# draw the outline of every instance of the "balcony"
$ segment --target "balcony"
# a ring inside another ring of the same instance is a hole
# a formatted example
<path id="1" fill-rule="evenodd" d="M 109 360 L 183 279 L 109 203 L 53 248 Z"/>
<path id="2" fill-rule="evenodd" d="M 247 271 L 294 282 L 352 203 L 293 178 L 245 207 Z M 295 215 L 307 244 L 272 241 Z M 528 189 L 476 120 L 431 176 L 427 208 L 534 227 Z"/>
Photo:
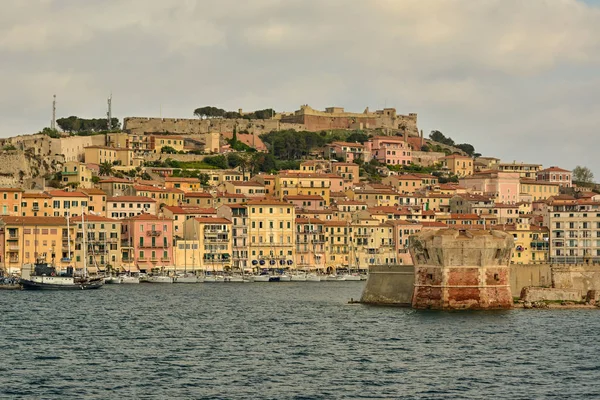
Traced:
<path id="1" fill-rule="evenodd" d="M 32 207 L 32 211 L 36 212 L 39 211 L 39 206 L 37 205 L 33 205 Z"/>
<path id="2" fill-rule="evenodd" d="M 168 246 L 164 246 L 159 244 L 143 243 L 145 244 L 141 244 L 137 247 L 142 248 L 161 248 L 165 247 L 166 248 Z"/>
<path id="3" fill-rule="evenodd" d="M 161 235 L 163 233 L 160 231 L 147 231 L 146 234 L 146 236 L 156 237 Z"/>
<path id="4" fill-rule="evenodd" d="M 158 258 L 154 257 L 153 257 L 149 260 L 154 263 L 158 262 Z"/>
<path id="5" fill-rule="evenodd" d="M 18 263 L 20 262 L 18 258 L 9 258 L 9 263 Z"/>
<path id="6" fill-rule="evenodd" d="M 169 257 L 161 257 L 161 261 L 168 261 L 166 262 L 170 261 L 170 258 Z"/>
<path id="7" fill-rule="evenodd" d="M 64 176 L 74 176 L 78 175 L 78 172 L 76 171 L 65 171 L 61 172 L 61 175 Z"/>
<path id="8" fill-rule="evenodd" d="M 9 234 L 7 238 L 7 240 L 14 241 L 14 240 L 18 240 L 18 235 L 14 234 Z"/>
<path id="9" fill-rule="evenodd" d="M 20 250 L 20 246 L 18 245 L 12 245 L 12 244 L 8 246 L 8 249 L 13 251 L 17 251 Z"/>

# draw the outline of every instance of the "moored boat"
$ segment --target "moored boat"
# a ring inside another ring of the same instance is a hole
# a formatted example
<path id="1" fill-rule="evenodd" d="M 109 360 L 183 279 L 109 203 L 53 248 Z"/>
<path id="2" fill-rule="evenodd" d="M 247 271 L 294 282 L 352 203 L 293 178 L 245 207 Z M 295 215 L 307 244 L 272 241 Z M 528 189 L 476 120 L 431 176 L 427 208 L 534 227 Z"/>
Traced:
<path id="1" fill-rule="evenodd" d="M 22 276 L 20 280 L 21 286 L 26 290 L 83 290 L 100 288 L 104 283 L 102 277 L 92 278 L 84 276 L 75 276 L 72 266 L 68 268 L 66 272 L 61 272 L 57 273 L 55 267 L 45 262 L 39 262 L 34 265 L 33 271 L 24 266 L 22 270 Z"/>
<path id="2" fill-rule="evenodd" d="M 128 275 L 123 275 L 119 278 L 121 278 L 121 283 L 124 284 L 138 284 L 140 283 L 140 279 L 138 276 Z"/>
<path id="3" fill-rule="evenodd" d="M 150 283 L 157 283 L 170 284 L 174 282 L 174 281 L 173 277 L 165 275 L 150 275 L 152 276 L 148 276 L 147 282 Z"/>

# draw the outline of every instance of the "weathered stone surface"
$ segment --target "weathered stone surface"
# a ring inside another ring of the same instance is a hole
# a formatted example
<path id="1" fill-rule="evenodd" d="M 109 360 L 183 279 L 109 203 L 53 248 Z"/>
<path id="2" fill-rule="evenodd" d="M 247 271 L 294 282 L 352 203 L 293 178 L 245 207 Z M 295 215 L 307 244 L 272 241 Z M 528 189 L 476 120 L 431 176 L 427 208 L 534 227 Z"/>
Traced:
<path id="1" fill-rule="evenodd" d="M 526 287 L 522 289 L 520 297 L 524 302 L 531 302 L 531 303 L 543 301 L 582 301 L 583 295 L 581 291 L 576 289 L 564 289 L 550 288 L 530 287 Z"/>
<path id="2" fill-rule="evenodd" d="M 512 295 L 510 285 L 510 269 L 509 265 L 513 241 L 512 236 L 500 231 L 459 231 L 452 229 L 441 229 L 443 230 L 422 232 L 411 237 L 409 246 L 415 265 L 415 285 L 412 303 L 413 308 L 454 309 L 499 309 L 512 307 Z"/>
<path id="3" fill-rule="evenodd" d="M 386 305 L 410 306 L 412 299 L 414 280 L 414 271 L 413 266 L 393 265 L 395 266 L 371 266 L 369 269 L 369 276 L 360 301 L 360 303 Z"/>

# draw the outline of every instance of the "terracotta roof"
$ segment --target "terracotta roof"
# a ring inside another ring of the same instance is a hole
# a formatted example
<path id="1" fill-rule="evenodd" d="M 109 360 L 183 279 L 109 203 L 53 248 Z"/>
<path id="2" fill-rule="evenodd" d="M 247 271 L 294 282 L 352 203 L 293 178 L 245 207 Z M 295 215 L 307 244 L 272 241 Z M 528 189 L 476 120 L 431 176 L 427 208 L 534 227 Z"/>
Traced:
<path id="1" fill-rule="evenodd" d="M 80 189 L 80 191 L 88 195 L 106 195 L 106 192 L 102 191 L 104 190 L 94 188 L 90 188 L 88 189 Z"/>
<path id="2" fill-rule="evenodd" d="M 186 198 L 213 198 L 213 197 L 210 193 L 204 192 L 189 192 L 185 193 L 185 195 Z"/>
<path id="3" fill-rule="evenodd" d="M 259 187 L 264 188 L 264 185 L 258 182 L 254 181 L 227 181 L 224 183 L 228 183 L 233 185 L 234 186 L 238 186 L 255 187 Z"/>
<path id="4" fill-rule="evenodd" d="M 131 184 L 135 183 L 131 180 L 123 178 L 110 177 L 110 178 L 103 179 L 99 181 L 100 185 L 102 183 L 126 183 Z"/>
<path id="5" fill-rule="evenodd" d="M 359 165 L 355 163 L 347 162 L 332 162 L 332 168 L 338 166 L 348 166 L 359 167 Z"/>
<path id="6" fill-rule="evenodd" d="M 165 182 L 182 182 L 199 183 L 199 179 L 198 178 L 194 178 L 174 177 L 165 177 Z"/>
<path id="7" fill-rule="evenodd" d="M 499 203 L 495 203 L 493 207 L 494 208 L 518 208 L 520 207 L 516 204 L 511 204 Z"/>
<path id="8" fill-rule="evenodd" d="M 172 219 L 163 217 L 160 217 L 153 214 L 145 213 L 144 213 L 131 217 L 126 218 L 125 220 L 155 220 L 168 221 L 172 221 Z"/>
<path id="9" fill-rule="evenodd" d="M 182 194 L 186 192 L 176 188 L 162 188 L 153 186 L 145 185 L 134 185 L 133 188 L 137 191 L 159 192 L 168 193 L 175 193 Z"/>
<path id="10" fill-rule="evenodd" d="M 247 198 L 247 196 L 241 193 L 220 192 L 219 192 L 218 192 L 216 196 L 217 199 L 222 197 L 225 198 L 238 198 L 243 199 Z"/>
<path id="11" fill-rule="evenodd" d="M 148 202 L 155 203 L 156 201 L 157 200 L 146 197 L 142 196 L 118 196 L 116 197 L 110 197 L 106 200 L 109 202 Z"/>
<path id="12" fill-rule="evenodd" d="M 446 228 L 449 226 L 445 224 L 445 223 L 437 221 L 428 222 L 422 221 L 424 222 L 420 222 L 423 228 Z"/>
<path id="13" fill-rule="evenodd" d="M 450 215 L 450 219 L 457 220 L 477 220 L 481 219 L 479 215 L 475 214 L 471 214 L 465 213 L 467 214 L 461 214 L 451 213 Z"/>
<path id="14" fill-rule="evenodd" d="M 20 188 L 5 187 L 1 187 L 0 190 L 0 192 L 24 192 L 24 190 Z"/>
<path id="15" fill-rule="evenodd" d="M 328 226 L 348 226 L 350 225 L 349 222 L 343 221 L 325 220 L 327 221 L 323 221 L 323 225 Z"/>
<path id="16" fill-rule="evenodd" d="M 66 217 L 57 217 L 51 216 L 47 217 L 19 216 L 21 217 L 11 216 L 0 216 L 0 220 L 9 225 L 45 225 L 49 226 L 64 225 L 66 226 Z"/>
<path id="17" fill-rule="evenodd" d="M 538 171 L 538 173 L 543 172 L 564 172 L 568 173 L 572 172 L 555 166 L 551 166 L 551 167 Z"/>
<path id="18" fill-rule="evenodd" d="M 298 224 L 322 224 L 326 221 L 321 220 L 317 218 L 303 217 L 296 217 L 295 221 L 297 225 Z"/>
<path id="19" fill-rule="evenodd" d="M 225 218 L 216 218 L 208 217 L 200 217 L 194 219 L 200 223 L 215 224 L 231 224 L 231 221 Z"/>
<path id="20" fill-rule="evenodd" d="M 122 222 L 118 219 L 114 219 L 102 216 L 89 214 L 84 214 L 84 221 L 87 222 L 104 222 L 119 223 Z M 76 216 L 78 217 L 71 217 L 70 219 L 71 223 L 75 222 L 78 223 L 82 220 L 81 216 Z"/>
<path id="21" fill-rule="evenodd" d="M 168 210 L 174 214 L 216 214 L 216 209 L 212 208 L 191 207 L 189 206 L 163 206 L 163 210 L 164 209 Z"/>
<path id="22" fill-rule="evenodd" d="M 53 191 L 49 191 L 45 192 L 47 193 L 53 197 L 77 197 L 86 198 L 87 200 L 88 196 L 87 195 L 79 191 L 69 192 L 61 190 L 51 190 Z"/>
<path id="23" fill-rule="evenodd" d="M 267 198 L 264 198 L 260 199 L 248 199 L 245 203 L 249 205 L 281 205 L 290 206 L 291 204 L 284 201 L 281 201 L 273 198 L 271 199 Z"/>
<path id="24" fill-rule="evenodd" d="M 368 203 L 359 201 L 351 200 L 341 200 L 336 202 L 337 205 L 368 205 L 366 204 Z"/>
<path id="25" fill-rule="evenodd" d="M 284 196 L 284 200 L 324 200 L 322 196 L 318 195 L 286 195 L 288 196 Z"/>
<path id="26" fill-rule="evenodd" d="M 22 199 L 33 198 L 44 198 L 49 199 L 53 197 L 48 194 L 43 192 L 35 193 L 29 192 L 27 192 L 22 194 Z"/>
<path id="27" fill-rule="evenodd" d="M 362 148 L 365 146 L 362 144 L 358 143 L 354 143 L 339 141 L 334 141 L 334 142 L 327 146 L 335 145 L 351 147 L 358 147 Z"/>
<path id="28" fill-rule="evenodd" d="M 521 184 L 525 184 L 542 185 L 559 186 L 559 183 L 557 182 L 551 182 L 539 180 L 526 179 L 522 179 L 520 180 Z"/>

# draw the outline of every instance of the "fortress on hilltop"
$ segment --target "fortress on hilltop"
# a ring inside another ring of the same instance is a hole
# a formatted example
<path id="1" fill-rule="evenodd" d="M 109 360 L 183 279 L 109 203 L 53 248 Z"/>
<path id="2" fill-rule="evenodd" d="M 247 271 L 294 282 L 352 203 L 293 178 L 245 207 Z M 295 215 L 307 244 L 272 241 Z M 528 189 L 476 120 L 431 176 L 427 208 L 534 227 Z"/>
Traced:
<path id="1" fill-rule="evenodd" d="M 132 134 L 164 133 L 179 134 L 198 134 L 212 132 L 224 133 L 233 131 L 234 127 L 240 132 L 256 135 L 277 130 L 285 130 L 289 129 L 315 131 L 338 129 L 380 129 L 387 133 L 397 132 L 406 133 L 410 136 L 419 137 L 417 125 L 417 113 L 411 113 L 407 115 L 397 114 L 395 108 L 388 108 L 371 112 L 368 108 L 362 113 L 355 113 L 347 112 L 341 107 L 330 107 L 322 111 L 316 110 L 307 105 L 302 105 L 299 110 L 289 113 L 278 113 L 269 119 L 256 119 L 236 118 L 232 119 L 218 118 L 211 118 L 205 119 L 191 118 L 187 119 L 169 118 L 127 117 L 124 120 L 123 129 Z"/>

